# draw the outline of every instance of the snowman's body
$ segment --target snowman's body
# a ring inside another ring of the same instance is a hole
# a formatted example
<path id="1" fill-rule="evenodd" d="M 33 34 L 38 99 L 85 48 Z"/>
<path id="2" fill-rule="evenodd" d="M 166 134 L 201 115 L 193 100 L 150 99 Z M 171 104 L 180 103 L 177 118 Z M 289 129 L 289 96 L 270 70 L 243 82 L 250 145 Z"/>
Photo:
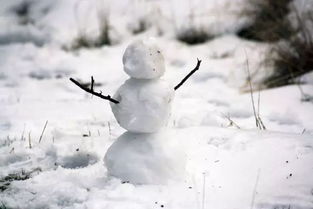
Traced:
<path id="1" fill-rule="evenodd" d="M 152 40 L 136 41 L 127 47 L 123 57 L 124 71 L 131 77 L 121 86 L 113 97 L 113 98 L 120 102 L 118 104 L 112 103 L 111 106 L 113 113 L 120 125 L 128 131 L 118 138 L 109 149 L 105 157 L 105 162 L 110 175 L 120 178 L 125 181 L 130 181 L 133 183 L 164 183 L 171 179 L 176 179 L 184 173 L 185 157 L 176 142 L 162 128 L 166 126 L 171 112 L 171 105 L 174 95 L 174 88 L 165 81 L 159 78 L 165 73 L 164 59 L 160 50 Z"/>
<path id="2" fill-rule="evenodd" d="M 166 125 L 171 112 L 171 103 L 173 99 L 174 93 L 173 87 L 163 80 L 159 79 L 138 79 L 130 78 L 121 86 L 113 97 L 120 102 L 117 104 L 111 103 L 112 110 L 120 126 L 131 132 L 148 133 L 155 132 Z"/>

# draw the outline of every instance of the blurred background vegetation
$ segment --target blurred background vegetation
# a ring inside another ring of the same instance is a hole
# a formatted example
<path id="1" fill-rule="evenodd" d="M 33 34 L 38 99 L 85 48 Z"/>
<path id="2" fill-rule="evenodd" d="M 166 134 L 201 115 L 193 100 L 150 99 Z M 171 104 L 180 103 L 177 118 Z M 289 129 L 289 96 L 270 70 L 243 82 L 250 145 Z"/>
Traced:
<path id="1" fill-rule="evenodd" d="M 45 0 L 24 0 L 8 1 L 2 0 L 3 7 L 1 11 L 3 19 L 1 23 L 0 44 L 7 44 L 17 42 L 31 42 L 38 46 L 53 42 L 58 44 L 66 51 L 76 51 L 82 48 L 95 48 L 115 45 L 130 37 L 149 31 L 154 36 L 164 36 L 189 45 L 195 45 L 209 42 L 220 36 L 227 34 L 235 34 L 240 38 L 248 41 L 269 44 L 270 50 L 261 57 L 261 65 L 271 69 L 256 85 L 260 88 L 270 88 L 284 85 L 301 83 L 298 77 L 313 70 L 313 9 L 311 1 L 297 0 L 249 0 L 223 1 L 215 3 L 203 1 L 192 1 L 136 0 L 130 0 L 119 2 L 95 0 L 88 2 L 81 0 L 73 0 L 68 2 Z M 68 10 L 64 10 L 64 15 L 60 17 L 53 16 L 54 12 L 67 6 Z M 16 23 L 17 27 L 10 27 L 12 22 Z M 63 22 L 70 22 L 70 28 L 65 23 L 62 27 Z"/>

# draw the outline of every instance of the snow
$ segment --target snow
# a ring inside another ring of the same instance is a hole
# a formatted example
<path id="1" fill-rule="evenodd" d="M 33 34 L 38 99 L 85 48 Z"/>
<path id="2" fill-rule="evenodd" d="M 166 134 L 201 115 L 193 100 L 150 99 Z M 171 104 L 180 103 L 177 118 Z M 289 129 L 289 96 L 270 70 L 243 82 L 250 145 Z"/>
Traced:
<path id="1" fill-rule="evenodd" d="M 138 79 L 155 79 L 160 77 L 164 74 L 165 70 L 164 58 L 159 48 L 153 39 L 148 39 L 144 40 L 138 40 L 130 44 L 127 48 L 123 56 L 123 60 L 124 70 L 130 77 Z"/>
<path id="2" fill-rule="evenodd" d="M 167 125 L 171 112 L 171 106 L 174 95 L 174 88 L 167 81 L 160 79 L 138 79 L 130 78 L 119 88 L 113 98 L 120 102 L 118 104 L 112 103 L 110 104 L 114 115 L 117 121 L 122 127 L 131 132 L 146 133 L 156 132 L 161 128 Z"/>
<path id="3" fill-rule="evenodd" d="M 175 137 L 166 130 L 162 130 L 155 133 L 150 133 L 146 134 L 138 133 L 126 132 L 116 139 L 116 140 L 109 148 L 105 156 L 105 164 L 107 167 L 109 175 L 117 177 L 126 182 L 138 184 L 163 184 L 168 183 L 169 180 L 184 180 L 186 159 L 184 150 Z"/>
<path id="4" fill-rule="evenodd" d="M 110 176 L 103 160 L 106 152 L 125 131 L 116 121 L 108 102 L 87 94 L 70 82 L 67 78 L 72 77 L 88 82 L 93 74 L 96 83 L 95 90 L 112 95 L 129 78 L 123 70 L 122 56 L 128 44 L 140 39 L 158 34 L 153 27 L 140 34 L 132 35 L 128 27 L 136 21 L 133 1 L 114 1 L 111 5 L 110 19 L 118 40 L 117 45 L 72 51 L 64 50 L 64 46 L 70 45 L 78 33 L 78 25 L 86 30 L 87 36 L 97 36 L 98 24 L 96 12 L 99 1 L 80 1 L 77 11 L 79 19 L 75 21 L 75 0 L 63 1 L 39 0 L 32 4 L 31 18 L 34 24 L 20 26 L 18 18 L 11 8 L 21 1 L 2 1 L 0 11 L 0 37 L 5 41 L 0 41 L 0 205 L 9 208 L 68 208 L 116 209 L 133 208 L 137 209 L 158 208 L 185 209 L 195 208 L 236 209 L 313 208 L 313 166 L 313 102 L 304 102 L 298 85 L 292 85 L 260 91 L 260 104 L 258 109 L 258 91 L 254 92 L 254 99 L 266 130 L 256 129 L 249 91 L 241 91 L 246 83 L 246 63 L 245 50 L 249 61 L 251 74 L 259 73 L 256 82 L 261 77 L 263 70 L 256 67 L 267 50 L 269 45 L 242 40 L 230 33 L 244 21 L 235 14 L 242 6 L 242 0 L 204 1 L 199 0 L 190 2 L 197 13 L 193 23 L 189 24 L 190 12 L 187 1 L 136 1 L 136 7 L 143 15 L 147 12 L 150 16 L 146 20 L 154 20 L 163 34 L 157 41 L 165 60 L 166 71 L 163 77 L 167 84 L 177 84 L 196 66 L 196 57 L 202 60 L 200 70 L 175 92 L 175 98 L 172 102 L 172 114 L 166 126 L 171 132 L 165 144 L 173 142 L 178 151 L 184 151 L 186 155 L 186 172 L 182 180 L 174 178 L 163 184 L 138 185 Z M 189 46 L 174 39 L 174 31 L 183 25 L 189 26 L 196 23 L 204 24 L 216 34 L 230 32 L 203 44 Z M 313 89 L 312 74 L 303 75 L 301 87 L 304 93 L 312 96 Z M 27 178 L 23 180 L 3 180 L 15 173 Z M 119 160 L 127 162 L 126 153 L 114 153 L 120 156 Z M 39 138 L 46 120 L 48 125 L 39 144 Z M 46 5 L 49 9 L 44 14 L 39 11 Z M 234 127 L 227 116 L 241 128 Z M 168 154 L 169 150 L 162 150 Z"/>

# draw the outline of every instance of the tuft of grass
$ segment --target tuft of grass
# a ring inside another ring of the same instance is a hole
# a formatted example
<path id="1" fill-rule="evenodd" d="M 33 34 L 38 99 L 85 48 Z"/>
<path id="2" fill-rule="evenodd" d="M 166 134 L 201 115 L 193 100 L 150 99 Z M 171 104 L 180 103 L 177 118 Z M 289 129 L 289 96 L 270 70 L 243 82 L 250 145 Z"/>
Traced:
<path id="1" fill-rule="evenodd" d="M 106 45 L 112 45 L 112 42 L 109 33 L 110 27 L 108 21 L 102 21 L 106 23 L 104 23 L 100 24 L 102 25 L 100 28 L 100 32 L 99 36 L 95 39 L 92 39 L 83 33 L 80 33 L 73 42 L 71 47 L 69 48 L 72 50 L 76 50 L 82 48 L 97 48 Z"/>
<path id="2" fill-rule="evenodd" d="M 181 29 L 176 32 L 176 39 L 187 44 L 192 45 L 204 43 L 214 38 L 214 35 L 211 34 L 202 28 L 198 28 L 193 26 L 192 27 Z"/>
<path id="3" fill-rule="evenodd" d="M 289 14 L 290 10 L 289 6 L 292 1 L 293 0 L 250 0 L 248 6 L 249 7 L 244 10 L 242 15 L 245 15 L 252 19 L 251 23 L 237 32 L 238 36 L 245 39 L 263 42 L 274 42 L 278 41 L 282 39 L 287 39 L 291 37 L 294 33 L 294 31 L 291 24 L 286 17 Z"/>
<path id="4" fill-rule="evenodd" d="M 2 192 L 8 189 L 11 183 L 11 182 L 16 181 L 23 181 L 28 179 L 32 177 L 32 174 L 36 172 L 40 172 L 42 171 L 41 168 L 36 168 L 32 170 L 27 172 L 23 170 L 21 172 L 17 173 L 10 174 L 0 179 L 0 191 Z"/>
<path id="5" fill-rule="evenodd" d="M 16 138 L 11 138 L 9 135 L 5 138 L 0 140 L 1 141 L 0 146 L 0 147 L 4 147 L 9 146 L 15 141 L 16 141 Z"/>
<path id="6" fill-rule="evenodd" d="M 32 177 L 32 174 L 36 172 L 40 172 L 42 171 L 41 168 L 36 168 L 32 170 L 28 172 L 27 172 L 23 170 L 21 172 L 17 173 L 10 174 L 0 179 L 0 191 L 2 192 L 9 188 L 11 182 L 16 181 L 23 181 L 28 179 Z"/>
<path id="7" fill-rule="evenodd" d="M 150 24 L 146 19 L 142 18 L 138 20 L 138 25 L 136 25 L 136 27 L 132 29 L 131 33 L 135 35 L 141 33 L 147 30 L 150 26 Z"/>
<path id="8" fill-rule="evenodd" d="M 112 40 L 111 40 L 109 32 L 110 32 L 110 26 L 109 15 L 104 11 L 100 12 L 100 10 L 98 14 L 99 19 L 98 22 L 99 20 L 100 33 L 96 41 L 95 42 L 95 47 L 99 47 L 105 45 L 112 45 Z"/>
<path id="9" fill-rule="evenodd" d="M 274 68 L 274 72 L 264 80 L 264 83 L 268 88 L 277 87 L 290 84 L 300 84 L 296 78 L 313 70 L 313 32 L 312 28 L 313 24 L 313 11 L 309 11 L 304 13 L 300 13 L 297 9 L 294 8 L 296 18 L 295 16 L 296 28 L 297 34 L 287 40 L 280 42 L 273 46 L 271 53 L 267 57 L 266 61 L 272 64 Z"/>
<path id="10" fill-rule="evenodd" d="M 87 35 L 85 30 L 87 29 L 83 28 L 79 30 L 78 29 L 78 34 L 77 36 L 74 40 L 70 47 L 64 47 L 65 50 L 76 50 L 82 48 L 97 48 L 106 45 L 112 45 L 113 43 L 111 38 L 110 35 L 111 28 L 109 15 L 109 11 L 103 9 L 99 9 L 97 13 L 98 18 L 99 34 L 96 38 L 92 38 Z M 79 8 L 75 6 L 76 10 Z"/>
<path id="11" fill-rule="evenodd" d="M 10 209 L 1 201 L 0 205 L 0 209 Z"/>
<path id="12" fill-rule="evenodd" d="M 12 9 L 15 14 L 16 14 L 19 19 L 19 24 L 23 25 L 32 24 L 33 24 L 33 20 L 30 17 L 30 12 L 32 5 L 33 7 L 33 2 L 31 1 L 25 0 L 23 1 L 22 1 Z"/>
<path id="13" fill-rule="evenodd" d="M 93 46 L 92 41 L 88 39 L 89 38 L 85 35 L 79 34 L 77 38 L 76 36 L 76 40 L 75 38 L 72 45 L 70 48 L 73 50 L 75 50 L 81 48 L 92 48 Z"/>
<path id="14" fill-rule="evenodd" d="M 253 89 L 251 80 L 251 76 L 250 72 L 249 63 L 248 57 L 246 51 L 243 52 L 245 52 L 246 60 L 246 67 L 247 77 L 247 81 L 249 85 L 249 89 L 251 100 L 253 110 L 256 126 L 258 129 L 262 130 L 266 130 L 266 128 L 260 116 L 260 92 L 259 90 L 258 98 L 258 102 L 257 104 L 258 110 L 256 110 L 254 98 L 253 93 Z"/>
<path id="15" fill-rule="evenodd" d="M 232 120 L 229 114 L 229 112 L 226 116 L 226 114 L 223 114 L 221 115 L 229 121 L 229 125 L 228 123 L 227 127 L 237 127 L 235 128 L 240 129 L 240 126 Z"/>
<path id="16" fill-rule="evenodd" d="M 253 19 L 251 25 L 242 29 L 237 33 L 239 37 L 256 41 L 268 42 L 272 44 L 271 51 L 265 55 L 264 64 L 273 68 L 273 72 L 266 76 L 262 81 L 262 88 L 272 88 L 286 85 L 295 84 L 299 85 L 299 89 L 301 93 L 303 101 L 311 100 L 308 96 L 304 94 L 301 88 L 300 82 L 297 78 L 313 70 L 313 10 L 300 11 L 292 0 L 279 0 L 275 1 L 269 0 L 251 0 L 250 5 L 250 9 L 248 13 Z M 308 8 L 312 5 L 304 5 Z"/>

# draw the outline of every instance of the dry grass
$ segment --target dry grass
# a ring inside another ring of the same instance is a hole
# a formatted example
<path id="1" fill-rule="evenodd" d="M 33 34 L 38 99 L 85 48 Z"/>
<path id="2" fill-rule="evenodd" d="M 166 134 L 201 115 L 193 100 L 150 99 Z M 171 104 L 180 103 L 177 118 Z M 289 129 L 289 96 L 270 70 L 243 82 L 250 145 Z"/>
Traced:
<path id="1" fill-rule="evenodd" d="M 313 10 L 301 11 L 294 5 L 296 1 L 288 0 L 251 0 L 249 6 L 243 13 L 254 19 L 249 26 L 244 28 L 238 32 L 238 35 L 243 38 L 256 41 L 272 43 L 272 50 L 265 56 L 264 64 L 274 68 L 273 73 L 266 76 L 263 80 L 263 86 L 267 88 L 279 87 L 284 85 L 295 84 L 300 85 L 301 83 L 296 79 L 300 76 L 313 70 Z M 301 95 L 304 95 L 300 86 Z M 309 7 L 311 5 L 305 5 L 305 7 Z"/>
<path id="2" fill-rule="evenodd" d="M 32 5 L 33 7 L 33 2 L 31 1 L 20 1 L 22 2 L 12 8 L 13 12 L 17 15 L 19 23 L 20 24 L 22 25 L 33 24 L 33 21 L 30 16 L 30 12 Z"/>
<path id="3" fill-rule="evenodd" d="M 187 44 L 192 45 L 204 43 L 214 38 L 214 35 L 210 34 L 205 30 L 202 28 L 198 28 L 194 26 L 191 27 L 182 29 L 179 29 L 176 33 L 176 39 Z"/>
<path id="4" fill-rule="evenodd" d="M 30 171 L 26 171 L 22 170 L 21 172 L 10 174 L 4 177 L 0 178 L 0 192 L 2 192 L 9 188 L 11 182 L 16 181 L 22 181 L 26 180 L 30 178 L 35 174 L 37 174 L 43 170 L 40 168 L 35 168 Z"/>
<path id="5" fill-rule="evenodd" d="M 313 70 L 313 28 L 312 30 L 313 22 L 313 11 L 301 13 L 296 9 L 294 7 L 295 15 L 295 27 L 297 34 L 287 40 L 277 43 L 273 48 L 271 53 L 267 57 L 267 62 L 271 63 L 274 67 L 274 73 L 264 80 L 264 83 L 268 88 L 291 84 L 301 84 L 297 81 L 297 77 L 298 77 Z"/>
<path id="6" fill-rule="evenodd" d="M 110 35 L 111 28 L 110 24 L 110 14 L 108 9 L 101 8 L 104 6 L 102 6 L 97 12 L 99 32 L 98 36 L 95 38 L 91 38 L 86 32 L 86 28 L 82 28 L 78 29 L 78 34 L 71 45 L 72 46 L 66 47 L 63 48 L 66 50 L 76 50 L 82 48 L 95 48 L 100 47 L 106 45 L 112 45 L 112 41 Z M 75 7 L 76 16 L 76 20 L 78 23 L 78 16 L 79 16 L 78 12 L 79 2 L 78 3 Z"/>
<path id="7" fill-rule="evenodd" d="M 9 209 L 5 204 L 5 202 L 4 204 L 1 200 L 0 209 Z"/>
<path id="8" fill-rule="evenodd" d="M 251 99 L 252 106 L 255 120 L 256 126 L 258 129 L 262 130 L 266 130 L 266 128 L 260 116 L 260 93 L 259 91 L 258 97 L 258 101 L 257 105 L 258 109 L 256 111 L 255 103 L 254 99 L 253 90 L 251 79 L 250 69 L 249 66 L 249 62 L 248 57 L 246 52 L 245 50 L 246 61 L 246 65 L 247 79 L 248 79 L 247 81 L 249 85 L 249 87 Z"/>
<path id="9" fill-rule="evenodd" d="M 44 127 L 41 134 L 39 140 L 39 144 L 41 142 L 42 138 L 48 123 L 48 119 L 45 123 Z"/>
<path id="10" fill-rule="evenodd" d="M 225 115 L 227 114 L 222 114 L 223 117 L 227 119 L 229 123 L 226 127 L 237 127 L 235 128 L 240 129 L 240 126 L 232 120 L 229 114 Z"/>
<path id="11" fill-rule="evenodd" d="M 251 0 L 248 5 L 246 9 L 244 10 L 242 15 L 247 16 L 252 19 L 251 24 L 241 29 L 237 34 L 238 36 L 242 38 L 256 41 L 267 42 L 274 42 L 283 39 L 287 39 L 294 34 L 294 32 L 289 21 L 285 18 L 290 13 L 289 5 L 292 0 Z"/>
<path id="12" fill-rule="evenodd" d="M 72 50 L 76 50 L 82 48 L 95 48 L 100 47 L 106 45 L 112 45 L 112 42 L 109 34 L 110 30 L 109 19 L 106 17 L 98 21 L 102 24 L 98 27 L 100 27 L 100 31 L 99 36 L 95 39 L 89 38 L 85 33 L 81 32 L 79 34 L 75 40 L 73 42 L 71 47 L 69 48 Z"/>
<path id="13" fill-rule="evenodd" d="M 132 28 L 132 34 L 136 35 L 137 34 L 141 33 L 145 31 L 150 27 L 151 27 L 151 23 L 148 22 L 147 19 L 143 18 L 140 18 L 138 21 L 138 25 L 137 23 L 136 27 Z"/>

